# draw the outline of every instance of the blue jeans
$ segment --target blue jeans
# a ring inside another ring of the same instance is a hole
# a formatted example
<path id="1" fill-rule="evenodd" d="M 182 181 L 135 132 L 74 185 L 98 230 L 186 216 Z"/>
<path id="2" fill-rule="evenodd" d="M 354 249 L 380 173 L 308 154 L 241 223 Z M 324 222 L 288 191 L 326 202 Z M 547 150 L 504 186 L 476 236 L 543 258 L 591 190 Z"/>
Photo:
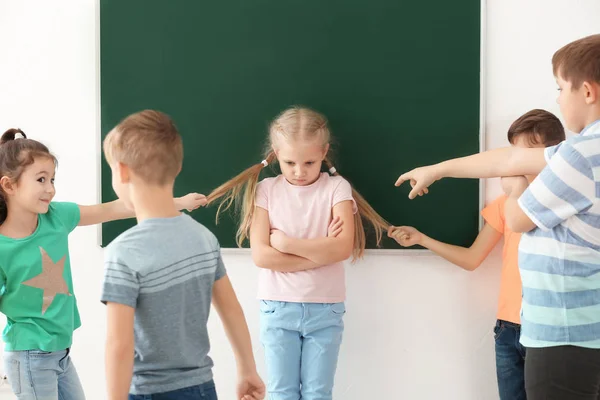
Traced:
<path id="1" fill-rule="evenodd" d="M 129 400 L 217 400 L 217 395 L 214 382 L 212 380 L 201 385 L 185 388 L 173 391 L 148 395 L 129 395 Z"/>
<path id="2" fill-rule="evenodd" d="M 338 357 L 344 328 L 343 319 L 345 312 L 345 303 L 297 303 L 273 301 L 261 301 L 261 341 L 264 346 L 268 378 L 267 383 L 268 400 L 331 400 Z"/>
<path id="3" fill-rule="evenodd" d="M 525 367 L 525 359 L 526 349 L 519 343 L 520 338 L 521 326 L 507 321 L 498 320 L 494 329 L 495 339 L 496 364 L 499 393 L 501 400 L 526 400 L 526 396 L 524 375 Z"/>
<path id="4" fill-rule="evenodd" d="M 84 400 L 85 396 L 75 368 L 69 356 L 69 349 L 61 351 L 51 352 L 45 352 L 37 350 L 21 351 L 4 351 L 4 357 L 5 371 L 13 392 L 19 400 Z"/>

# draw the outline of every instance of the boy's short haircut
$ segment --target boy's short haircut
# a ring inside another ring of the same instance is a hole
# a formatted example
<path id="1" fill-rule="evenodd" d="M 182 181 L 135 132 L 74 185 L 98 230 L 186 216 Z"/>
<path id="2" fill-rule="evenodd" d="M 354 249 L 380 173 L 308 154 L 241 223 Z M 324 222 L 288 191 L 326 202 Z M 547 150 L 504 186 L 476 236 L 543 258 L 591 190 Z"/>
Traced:
<path id="1" fill-rule="evenodd" d="M 130 115 L 121 121 L 107 136 L 104 141 L 104 152 L 109 163 L 118 162 L 125 164 L 137 175 L 143 179 L 146 183 L 156 185 L 165 185 L 173 182 L 181 170 L 183 159 L 183 146 L 181 138 L 174 123 L 169 116 L 161 112 L 153 110 L 146 110 Z"/>
<path id="2" fill-rule="evenodd" d="M 571 42 L 560 49 L 553 55 L 552 62 L 554 75 L 559 76 L 564 80 L 570 82 L 573 89 L 579 89 L 584 81 L 593 82 L 600 84 L 600 34 L 596 34 Z"/>
<path id="3" fill-rule="evenodd" d="M 523 135 L 527 135 L 529 143 L 533 145 L 538 144 L 542 144 L 546 147 L 553 146 L 565 140 L 565 133 L 563 125 L 555 115 L 547 111 L 540 109 L 534 109 L 524 114 L 512 123 L 508 131 L 508 141 L 513 144 L 517 137 Z"/>

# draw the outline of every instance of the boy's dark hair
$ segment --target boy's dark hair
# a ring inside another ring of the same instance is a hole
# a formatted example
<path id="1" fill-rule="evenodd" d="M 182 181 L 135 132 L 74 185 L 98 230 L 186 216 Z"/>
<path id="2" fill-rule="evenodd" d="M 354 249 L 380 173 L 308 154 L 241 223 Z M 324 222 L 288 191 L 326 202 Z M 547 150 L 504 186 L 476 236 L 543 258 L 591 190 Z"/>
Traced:
<path id="1" fill-rule="evenodd" d="M 508 131 L 508 140 L 512 145 L 519 135 L 526 135 L 530 144 L 542 144 L 546 147 L 555 145 L 565 140 L 565 133 L 563 125 L 555 115 L 547 111 L 540 109 L 534 109 L 524 114 L 512 123 Z"/>

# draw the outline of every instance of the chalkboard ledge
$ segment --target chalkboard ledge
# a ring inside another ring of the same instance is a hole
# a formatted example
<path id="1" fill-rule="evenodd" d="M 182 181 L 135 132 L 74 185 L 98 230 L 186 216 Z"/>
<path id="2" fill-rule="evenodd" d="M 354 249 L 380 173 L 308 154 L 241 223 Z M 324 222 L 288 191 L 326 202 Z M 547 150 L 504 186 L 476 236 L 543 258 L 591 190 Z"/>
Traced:
<path id="1" fill-rule="evenodd" d="M 413 250 L 403 249 L 365 249 L 365 255 L 370 257 L 375 256 L 400 256 L 423 257 L 439 257 L 431 251 L 426 249 L 417 249 Z M 222 248 L 221 251 L 223 255 L 228 256 L 230 255 L 233 256 L 250 255 L 250 249 L 244 248 Z"/>

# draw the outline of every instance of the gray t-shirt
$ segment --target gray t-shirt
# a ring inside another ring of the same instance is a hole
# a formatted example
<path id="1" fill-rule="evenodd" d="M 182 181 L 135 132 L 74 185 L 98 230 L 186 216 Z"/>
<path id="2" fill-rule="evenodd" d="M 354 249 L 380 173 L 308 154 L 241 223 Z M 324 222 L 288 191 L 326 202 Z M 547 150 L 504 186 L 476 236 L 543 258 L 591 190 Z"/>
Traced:
<path id="1" fill-rule="evenodd" d="M 208 355 L 210 347 L 207 326 L 214 282 L 226 275 L 217 239 L 208 229 L 188 216 L 183 214 L 178 217 L 146 220 L 118 236 L 105 250 L 105 272 L 101 301 L 123 304 L 135 308 L 135 352 L 133 376 L 130 394 L 149 394 L 165 392 L 202 384 L 211 380 L 213 362 Z"/>

